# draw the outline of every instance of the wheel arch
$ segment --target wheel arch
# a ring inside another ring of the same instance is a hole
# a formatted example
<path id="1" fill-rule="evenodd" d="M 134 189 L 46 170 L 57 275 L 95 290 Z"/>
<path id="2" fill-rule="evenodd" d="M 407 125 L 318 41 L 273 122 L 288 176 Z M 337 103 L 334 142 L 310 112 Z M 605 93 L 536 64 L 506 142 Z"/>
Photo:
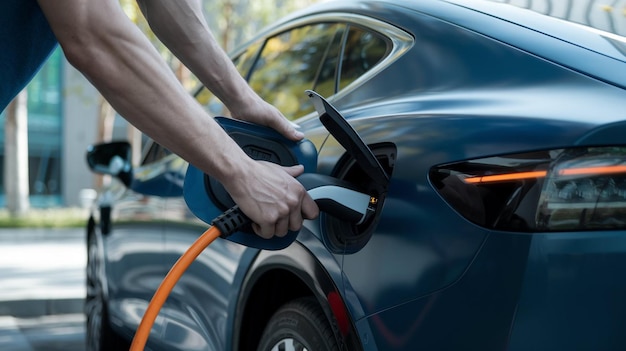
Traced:
<path id="1" fill-rule="evenodd" d="M 235 316 L 235 325 L 232 351 L 255 351 L 265 326 L 275 311 L 284 304 L 299 297 L 313 296 L 323 309 L 327 319 L 332 326 L 338 343 L 345 350 L 362 350 L 353 321 L 350 319 L 340 290 L 324 267 L 302 244 L 296 242 L 285 249 L 278 251 L 261 251 L 250 268 L 243 281 Z"/>

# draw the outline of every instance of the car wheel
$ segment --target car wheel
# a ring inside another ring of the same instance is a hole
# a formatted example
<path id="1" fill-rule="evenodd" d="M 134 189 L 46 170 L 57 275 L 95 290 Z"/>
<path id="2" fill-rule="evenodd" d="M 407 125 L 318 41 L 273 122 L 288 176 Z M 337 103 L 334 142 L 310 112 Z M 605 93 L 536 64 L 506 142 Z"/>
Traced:
<path id="1" fill-rule="evenodd" d="M 284 305 L 276 311 L 268 323 L 265 329 L 259 345 L 258 351 L 338 351 L 339 349 L 332 328 L 323 311 L 314 298 L 300 298 Z"/>
<path id="2" fill-rule="evenodd" d="M 111 329 L 107 309 L 104 298 L 102 285 L 99 278 L 102 263 L 98 256 L 98 250 L 97 243 L 92 234 L 88 239 L 88 259 L 86 273 L 86 298 L 85 303 L 86 325 L 86 349 L 89 351 L 114 350 L 129 350 L 130 344 L 126 342 Z"/>

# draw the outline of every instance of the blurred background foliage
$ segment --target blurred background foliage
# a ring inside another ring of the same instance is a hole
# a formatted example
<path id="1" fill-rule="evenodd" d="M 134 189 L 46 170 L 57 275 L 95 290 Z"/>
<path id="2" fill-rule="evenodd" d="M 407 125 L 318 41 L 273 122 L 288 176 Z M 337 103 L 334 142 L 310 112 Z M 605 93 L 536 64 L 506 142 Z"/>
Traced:
<path id="1" fill-rule="evenodd" d="M 206 20 L 214 36 L 223 49 L 228 52 L 249 40 L 264 27 L 288 14 L 321 1 L 322 0 L 201 0 Z M 193 76 L 167 48 L 162 44 L 151 30 L 147 22 L 143 16 L 135 0 L 120 0 L 121 5 L 128 16 L 146 35 L 155 46 L 186 88 L 191 89 L 198 83 Z"/>

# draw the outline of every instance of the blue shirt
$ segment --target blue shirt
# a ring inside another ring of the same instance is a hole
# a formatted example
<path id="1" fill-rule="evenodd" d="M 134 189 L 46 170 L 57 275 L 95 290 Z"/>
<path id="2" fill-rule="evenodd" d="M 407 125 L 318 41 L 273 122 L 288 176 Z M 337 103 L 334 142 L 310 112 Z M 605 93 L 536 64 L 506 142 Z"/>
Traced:
<path id="1" fill-rule="evenodd" d="M 4 110 L 10 102 L 29 82 L 41 67 L 58 43 L 36 0 L 1 0 L 0 5 L 0 112 Z"/>

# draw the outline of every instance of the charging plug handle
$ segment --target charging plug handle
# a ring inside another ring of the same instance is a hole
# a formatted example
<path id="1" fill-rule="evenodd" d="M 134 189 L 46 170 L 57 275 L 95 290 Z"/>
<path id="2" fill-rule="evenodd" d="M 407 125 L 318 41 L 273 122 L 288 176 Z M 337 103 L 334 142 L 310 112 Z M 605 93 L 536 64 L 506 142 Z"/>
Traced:
<path id="1" fill-rule="evenodd" d="M 362 223 L 373 210 L 370 207 L 370 203 L 371 197 L 355 188 L 352 184 L 333 177 L 319 174 L 310 173 L 306 173 L 296 178 L 303 186 L 311 197 L 316 203 L 321 211 L 348 222 L 358 224 Z M 221 237 L 225 238 L 238 231 L 244 226 L 251 222 L 249 218 L 235 205 L 216 218 L 211 223 L 212 226 L 216 226 L 221 232 Z"/>
<path id="2" fill-rule="evenodd" d="M 342 180 L 333 177 L 320 174 L 310 173 L 304 173 L 296 179 L 301 183 L 318 206 L 321 211 L 338 218 L 351 223 L 359 224 L 363 222 L 370 211 L 370 195 L 363 193 L 352 184 Z"/>

